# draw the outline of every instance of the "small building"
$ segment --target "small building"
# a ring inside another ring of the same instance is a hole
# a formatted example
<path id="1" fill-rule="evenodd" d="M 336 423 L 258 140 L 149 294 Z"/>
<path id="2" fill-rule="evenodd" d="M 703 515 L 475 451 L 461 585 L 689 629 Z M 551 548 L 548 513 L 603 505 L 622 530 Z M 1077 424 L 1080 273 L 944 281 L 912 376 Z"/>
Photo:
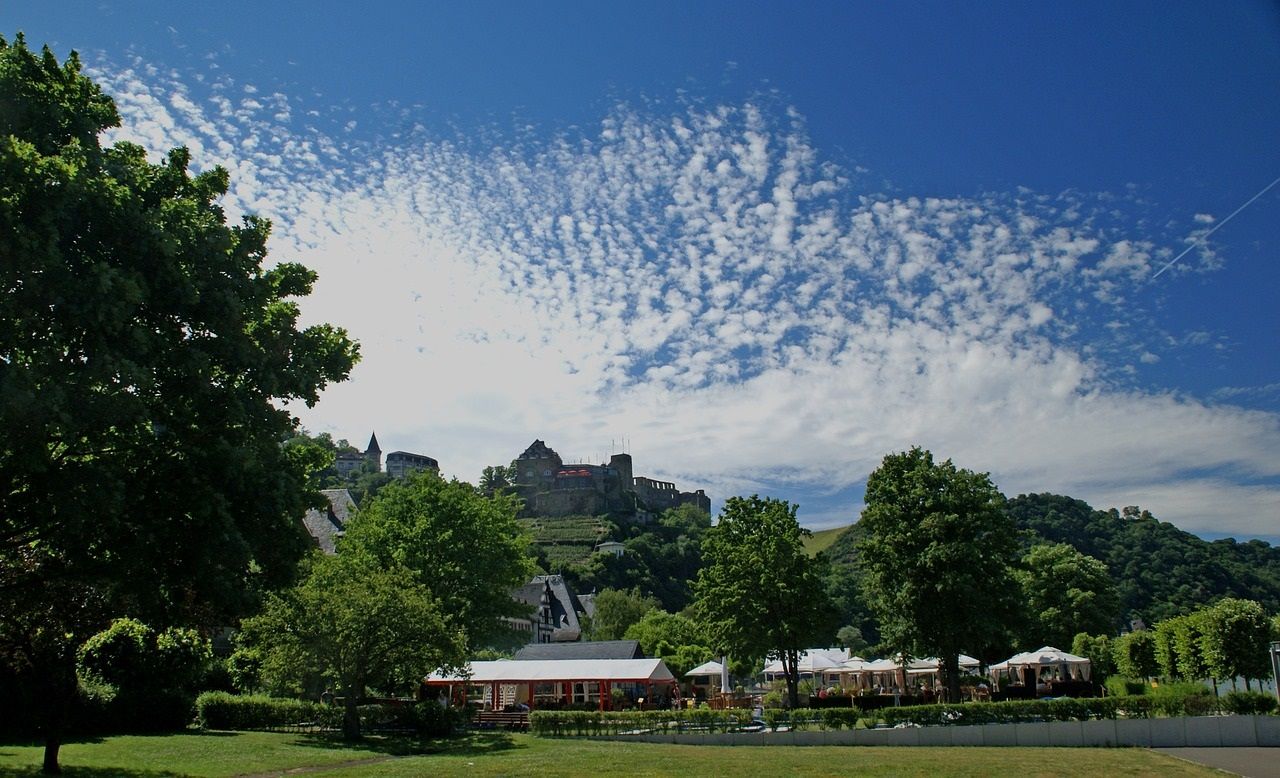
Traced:
<path id="1" fill-rule="evenodd" d="M 506 617 L 502 620 L 508 627 L 521 633 L 527 633 L 529 643 L 569 642 L 580 640 L 582 630 L 579 618 L 582 608 L 561 575 L 539 575 L 512 593 L 512 598 L 532 608 L 529 615 L 520 617 Z"/>
<path id="2" fill-rule="evenodd" d="M 327 506 L 309 509 L 301 519 L 304 527 L 317 546 L 326 554 L 336 554 L 336 540 L 344 534 L 346 523 L 354 513 L 356 505 L 347 489 L 327 489 L 320 492 L 327 500 Z"/>
<path id="3" fill-rule="evenodd" d="M 548 660 L 504 660 L 471 662 L 464 674 L 434 673 L 423 680 L 425 697 L 444 695 L 456 704 L 466 702 L 479 705 L 481 710 L 498 711 L 524 706 L 530 709 L 559 709 L 574 704 L 590 704 L 601 710 L 638 707 L 649 708 L 666 707 L 677 694 L 676 680 L 662 659 L 586 659 L 574 661 Z"/>
<path id="4" fill-rule="evenodd" d="M 595 548 L 595 553 L 605 553 L 610 554 L 616 557 L 620 557 L 624 555 L 626 547 L 623 543 L 616 541 L 604 541 L 597 544 Z"/>
<path id="5" fill-rule="evenodd" d="M 386 455 L 386 473 L 393 478 L 403 478 L 411 473 L 426 470 L 431 470 L 438 473 L 440 468 L 437 460 L 428 456 L 402 451 L 394 451 Z"/>
<path id="6" fill-rule="evenodd" d="M 380 447 L 376 438 L 376 433 L 372 433 L 367 449 L 363 452 L 351 450 L 339 452 L 336 456 L 334 467 L 340 477 L 347 478 L 355 471 L 366 465 L 375 472 L 380 471 L 382 466 Z"/>

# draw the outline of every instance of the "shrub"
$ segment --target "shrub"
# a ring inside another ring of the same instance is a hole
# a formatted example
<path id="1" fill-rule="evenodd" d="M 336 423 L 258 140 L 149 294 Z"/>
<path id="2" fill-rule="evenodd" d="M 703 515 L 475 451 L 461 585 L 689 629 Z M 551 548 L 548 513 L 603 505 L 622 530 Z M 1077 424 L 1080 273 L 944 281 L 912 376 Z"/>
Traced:
<path id="1" fill-rule="evenodd" d="M 1108 677 L 1105 684 L 1108 694 L 1115 696 L 1129 696 L 1146 694 L 1150 688 L 1149 684 L 1144 680 L 1120 676 Z"/>
<path id="2" fill-rule="evenodd" d="M 1270 694 L 1258 692 L 1247 692 L 1233 691 L 1223 696 L 1221 703 L 1223 709 L 1228 712 L 1239 715 L 1261 715 L 1270 714 L 1276 711 L 1278 705 L 1276 697 Z"/>
<path id="3" fill-rule="evenodd" d="M 180 729 L 190 724 L 195 691 L 208 671 L 212 655 L 209 641 L 192 630 L 173 628 L 158 632 L 140 621 L 123 618 L 114 620 L 108 629 L 93 636 L 80 647 L 77 657 L 83 686 L 104 692 L 96 699 L 105 702 L 107 716 L 106 731 L 159 731 Z"/>
<path id="4" fill-rule="evenodd" d="M 821 710 L 821 717 L 824 728 L 831 730 L 838 730 L 843 728 L 854 729 L 860 717 L 860 711 L 856 708 L 826 708 Z"/>
<path id="5" fill-rule="evenodd" d="M 315 702 L 284 698 L 275 698 L 262 695 L 234 695 L 224 692 L 205 692 L 196 699 L 196 719 L 200 728 L 220 730 L 272 730 L 296 727 L 304 723 L 328 728 L 341 719 L 341 709 Z"/>

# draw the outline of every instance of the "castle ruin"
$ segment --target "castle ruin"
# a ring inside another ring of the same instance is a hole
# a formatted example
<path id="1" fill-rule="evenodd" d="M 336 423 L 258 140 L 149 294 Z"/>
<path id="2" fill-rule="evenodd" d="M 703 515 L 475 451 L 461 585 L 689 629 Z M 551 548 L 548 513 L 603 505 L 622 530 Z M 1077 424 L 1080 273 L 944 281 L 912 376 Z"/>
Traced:
<path id="1" fill-rule="evenodd" d="M 524 515 L 540 517 L 617 513 L 642 515 L 659 513 L 683 504 L 692 504 L 710 514 L 710 498 L 700 489 L 694 492 L 680 492 L 674 483 L 633 476 L 631 455 L 614 453 L 607 464 L 565 464 L 556 452 L 539 439 L 534 441 L 512 464 L 515 491 L 525 502 Z"/>

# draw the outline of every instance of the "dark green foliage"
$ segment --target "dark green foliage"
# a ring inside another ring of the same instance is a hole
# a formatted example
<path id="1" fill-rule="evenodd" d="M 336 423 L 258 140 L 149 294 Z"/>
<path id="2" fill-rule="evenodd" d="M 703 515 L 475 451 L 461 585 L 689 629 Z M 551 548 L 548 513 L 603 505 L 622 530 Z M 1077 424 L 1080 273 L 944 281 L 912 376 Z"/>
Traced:
<path id="1" fill-rule="evenodd" d="M 193 702 L 199 686 L 211 667 L 212 657 L 209 641 L 192 630 L 172 628 L 158 632 L 134 619 L 116 619 L 108 629 L 90 638 L 78 652 L 83 685 L 100 690 L 105 702 L 106 725 L 112 732 L 148 732 L 183 729 L 191 722 Z"/>
<path id="2" fill-rule="evenodd" d="M 647 614 L 659 608 L 659 604 L 655 598 L 643 596 L 637 589 L 630 592 L 606 589 L 597 594 L 595 601 L 595 614 L 590 620 L 587 639 L 596 641 L 615 640 L 622 639 L 627 631 Z"/>
<path id="3" fill-rule="evenodd" d="M 1275 695 L 1270 693 L 1233 691 L 1223 696 L 1220 704 L 1224 711 L 1239 715 L 1266 715 L 1274 713 L 1277 708 L 1277 699 Z"/>
<path id="4" fill-rule="evenodd" d="M 196 699 L 196 720 L 201 729 L 251 731 L 334 731 L 341 727 L 344 714 L 342 706 L 313 701 L 257 695 L 234 695 L 223 692 L 205 692 Z M 434 700 L 414 703 L 360 705 L 357 710 L 362 731 L 412 733 L 425 737 L 447 737 L 453 735 L 464 723 L 465 711 L 441 706 Z"/>
<path id="5" fill-rule="evenodd" d="M 703 544 L 705 563 L 696 582 L 696 614 L 713 649 L 742 659 L 772 656 L 782 660 L 791 707 L 797 706 L 799 677 L 796 665 L 800 652 L 815 645 L 828 645 L 837 627 L 834 610 L 826 593 L 828 566 L 825 557 L 809 558 L 803 547 L 803 538 L 810 534 L 795 521 L 796 506 L 784 501 L 754 496 L 747 498 L 733 497 L 726 501 L 718 523 L 706 533 Z"/>
<path id="6" fill-rule="evenodd" d="M 196 721 L 201 728 L 215 730 L 276 730 L 294 728 L 305 722 L 341 721 L 341 711 L 332 706 L 313 701 L 255 695 L 235 695 L 224 692 L 205 692 L 196 699 Z"/>
<path id="7" fill-rule="evenodd" d="M 469 647 L 481 647 L 504 635 L 500 617 L 521 615 L 522 606 L 511 598 L 511 591 L 528 582 L 534 569 L 527 554 L 528 541 L 515 517 L 517 501 L 508 495 L 480 496 L 471 485 L 458 481 L 446 481 L 430 470 L 411 474 L 384 487 L 346 526 L 346 533 L 339 546 L 339 556 L 358 552 L 385 569 L 401 567 L 408 571 L 410 580 L 425 588 L 438 603 L 440 611 L 453 628 L 460 628 Z"/>
<path id="8" fill-rule="evenodd" d="M 703 563 L 701 541 L 711 523 L 710 516 L 691 504 L 666 510 L 655 523 L 642 523 L 629 516 L 595 517 L 597 527 L 626 544 L 626 553 L 620 557 L 604 554 L 596 554 L 564 566 L 561 570 L 578 592 L 609 589 L 626 590 L 639 589 L 642 594 L 655 597 L 663 608 L 671 612 L 681 611 L 692 602 L 692 585 Z M 535 534 L 545 541 L 559 539 L 555 533 L 573 531 L 566 519 L 545 519 L 537 519 Z M 590 546 L 582 546 L 588 555 L 599 536 L 584 541 Z M 566 537 L 561 542 L 585 542 Z"/>
<path id="9" fill-rule="evenodd" d="M 1008 500 L 1006 509 L 1021 530 L 1027 530 L 1046 541 L 1069 544 L 1081 552 L 1104 562 L 1118 586 L 1121 618 L 1125 621 L 1138 614 L 1149 624 L 1188 612 L 1227 596 L 1259 601 L 1268 613 L 1280 612 L 1280 549 L 1258 540 L 1240 542 L 1230 539 L 1207 541 L 1179 529 L 1135 507 L 1107 511 L 1097 510 L 1080 500 L 1053 494 L 1030 494 Z"/>
<path id="10" fill-rule="evenodd" d="M 148 162 L 143 148 L 125 141 L 103 149 L 98 133 L 119 123 L 114 106 L 80 71 L 74 54 L 62 66 L 48 49 L 37 56 L 20 40 L 0 44 L 0 354 L 0 657 L 42 686 L 36 711 L 47 732 L 47 769 L 55 770 L 61 713 L 74 705 L 76 647 L 125 612 L 157 625 L 218 626 L 256 606 L 261 591 L 287 583 L 308 543 L 297 519 L 311 502 L 304 469 L 280 446 L 295 424 L 284 402 L 314 403 L 325 384 L 346 378 L 358 350 L 342 330 L 326 325 L 299 328 L 296 298 L 308 295 L 316 275 L 288 261 L 266 268 L 268 222 L 254 217 L 230 227 L 217 200 L 229 189 L 229 174 L 219 167 L 193 177 L 187 149 L 174 149 L 160 165 Z"/>
<path id="11" fill-rule="evenodd" d="M 1018 575 L 1028 613 L 1022 645 L 1066 647 L 1078 632 L 1108 634 L 1118 620 L 1119 602 L 1116 587 L 1105 565 L 1100 561 L 1081 553 L 1067 543 L 1035 544 L 1023 558 Z"/>
<path id="12" fill-rule="evenodd" d="M 957 468 L 948 460 L 936 464 L 930 452 L 915 447 L 908 452 L 888 455 L 868 479 L 864 510 L 858 525 L 863 535 L 858 547 L 865 596 L 879 620 L 883 647 L 912 656 L 936 656 L 942 658 L 944 682 L 952 700 L 959 700 L 959 653 L 986 655 L 1007 640 L 1009 627 L 1016 622 L 1022 607 L 1013 575 L 1018 546 L 1012 522 L 1002 508 L 1004 500 L 987 475 Z"/>

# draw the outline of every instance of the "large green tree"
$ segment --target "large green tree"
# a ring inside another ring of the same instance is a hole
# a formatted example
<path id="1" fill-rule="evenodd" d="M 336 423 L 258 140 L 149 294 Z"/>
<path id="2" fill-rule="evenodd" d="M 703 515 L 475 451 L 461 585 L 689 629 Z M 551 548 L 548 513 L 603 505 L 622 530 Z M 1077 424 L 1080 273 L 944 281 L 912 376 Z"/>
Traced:
<path id="1" fill-rule="evenodd" d="M 289 581 L 306 544 L 296 521 L 314 496 L 306 487 L 304 466 L 279 445 L 295 424 L 284 402 L 314 403 L 323 385 L 346 377 L 358 353 L 343 331 L 326 325 L 298 328 L 295 298 L 308 294 L 316 275 L 292 262 L 265 267 L 269 223 L 253 217 L 229 226 L 218 203 L 230 180 L 221 167 L 191 176 L 187 149 L 174 149 L 161 164 L 150 163 L 141 147 L 124 141 L 103 148 L 98 134 L 120 123 L 115 104 L 83 75 L 74 52 L 62 65 L 51 51 L 32 52 L 21 38 L 0 43 L 0 431 L 0 656 L 41 684 L 46 741 L 45 771 L 56 772 L 62 717 L 75 696 L 75 647 L 125 611 L 157 626 L 226 624 L 255 601 L 257 591 Z"/>
<path id="2" fill-rule="evenodd" d="M 1081 632 L 1107 634 L 1114 630 L 1118 619 L 1119 599 L 1116 587 L 1105 564 L 1076 550 L 1068 544 L 1035 544 L 1023 559 L 1023 567 L 1018 574 L 1028 614 L 1024 643 L 1029 647 L 1047 645 L 1057 647 L 1068 646 L 1075 635 Z"/>
<path id="3" fill-rule="evenodd" d="M 949 460 L 936 464 L 930 452 L 917 447 L 907 452 L 888 455 L 868 479 L 864 509 L 859 524 L 863 532 L 859 553 L 867 599 L 879 620 L 883 645 L 909 656 L 939 656 L 950 700 L 959 700 L 959 653 L 990 654 L 989 647 L 1001 643 L 1019 612 L 1018 589 L 1013 574 L 1018 542 L 1012 521 L 1002 509 L 1004 500 L 987 475 L 957 468 Z"/>
<path id="4" fill-rule="evenodd" d="M 528 540 L 516 517 L 517 499 L 503 493 L 486 498 L 465 482 L 445 480 L 432 471 L 420 471 L 386 485 L 346 526 L 345 536 L 338 546 L 339 554 L 360 553 L 378 561 L 385 569 L 400 565 L 412 571 L 413 580 L 427 588 L 451 623 L 461 628 L 471 649 L 507 638 L 501 617 L 524 615 L 522 606 L 513 599 L 511 592 L 531 579 L 534 567 L 528 553 Z"/>
<path id="5" fill-rule="evenodd" d="M 782 660 L 790 706 L 798 706 L 798 655 L 807 648 L 829 644 L 836 627 L 836 612 L 826 590 L 827 563 L 825 557 L 809 558 L 802 541 L 811 534 L 796 521 L 796 506 L 785 501 L 754 496 L 749 498 L 733 497 L 726 501 L 717 524 L 706 532 L 703 541 L 703 565 L 695 586 L 695 608 L 713 650 L 742 659 L 772 657 Z"/>
<path id="6" fill-rule="evenodd" d="M 429 589 L 414 580 L 414 572 L 402 567 L 385 567 L 367 556 L 348 549 L 338 556 L 318 555 L 303 581 L 292 590 L 270 596 L 262 613 L 245 621 L 238 640 L 243 650 L 254 653 L 264 687 L 279 693 L 315 692 L 309 686 L 319 681 L 344 699 L 344 736 L 351 740 L 360 737 L 359 702 L 371 686 L 388 692 L 416 687 L 416 682 L 436 668 L 461 668 L 466 659 L 464 634 L 445 617 Z"/>
<path id="7" fill-rule="evenodd" d="M 1244 678 L 1248 689 L 1250 679 L 1263 679 L 1271 672 L 1268 658 L 1270 625 L 1263 607 L 1256 601 L 1227 598 L 1201 611 L 1201 625 L 1200 648 L 1209 675 L 1218 678 Z"/>

